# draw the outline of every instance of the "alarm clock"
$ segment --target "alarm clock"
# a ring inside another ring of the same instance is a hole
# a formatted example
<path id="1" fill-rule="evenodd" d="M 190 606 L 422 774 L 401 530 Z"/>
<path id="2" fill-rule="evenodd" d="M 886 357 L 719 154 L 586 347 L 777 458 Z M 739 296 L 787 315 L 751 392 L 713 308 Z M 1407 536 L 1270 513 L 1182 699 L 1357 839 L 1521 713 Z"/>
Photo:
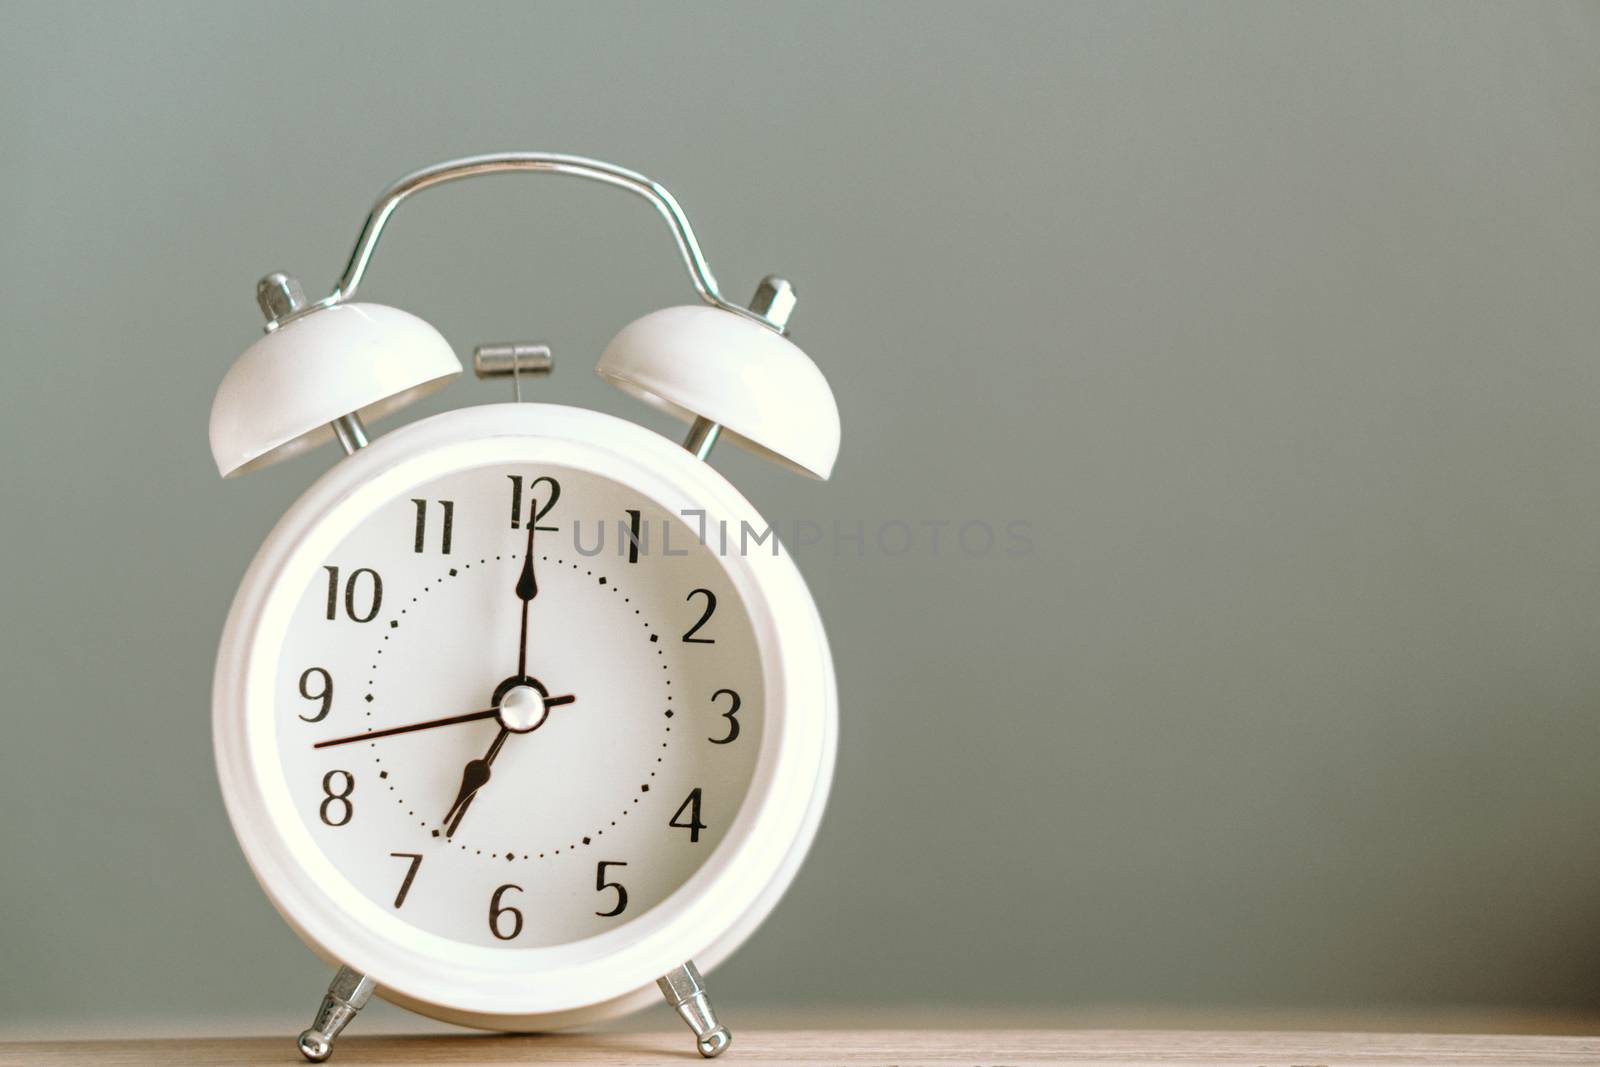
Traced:
<path id="1" fill-rule="evenodd" d="M 336 439 L 346 454 L 289 508 L 250 563 L 223 630 L 214 683 L 214 745 L 223 798 L 242 850 L 268 898 L 309 947 L 338 970 L 298 1050 L 319 1063 L 372 994 L 436 1019 L 494 1030 L 536 1031 L 589 1023 L 638 1009 L 663 995 L 691 1028 L 701 1055 L 717 1056 L 730 1042 L 701 978 L 754 930 L 793 879 L 817 829 L 832 775 L 838 714 L 833 666 L 822 622 L 802 577 L 756 509 L 706 459 L 723 438 L 816 479 L 830 476 L 839 445 L 839 412 L 824 376 L 786 334 L 795 294 L 785 280 L 766 278 L 748 308 L 724 300 L 678 202 L 650 178 L 601 161 L 539 153 L 512 153 L 450 161 L 402 178 L 377 199 L 338 286 L 314 303 L 289 275 L 268 275 L 257 288 L 267 332 L 238 359 L 217 389 L 209 436 L 219 473 L 230 478 Z M 607 413 L 521 400 L 522 377 L 550 370 L 550 352 L 534 343 L 480 346 L 473 361 L 480 376 L 512 378 L 517 401 L 448 411 L 369 441 L 367 425 L 461 374 L 455 351 L 432 326 L 403 310 L 354 300 L 384 226 L 404 198 L 443 182 L 497 172 L 553 173 L 598 181 L 644 197 L 669 224 L 700 302 L 653 312 L 625 327 L 599 356 L 598 374 L 627 392 L 692 424 L 683 445 Z"/>

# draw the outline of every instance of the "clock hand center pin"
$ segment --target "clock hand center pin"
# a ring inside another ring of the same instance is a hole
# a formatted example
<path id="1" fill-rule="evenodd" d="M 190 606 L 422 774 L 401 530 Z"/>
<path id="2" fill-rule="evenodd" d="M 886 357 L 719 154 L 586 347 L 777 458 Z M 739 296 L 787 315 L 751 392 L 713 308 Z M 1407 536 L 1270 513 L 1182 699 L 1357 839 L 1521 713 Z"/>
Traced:
<path id="1" fill-rule="evenodd" d="M 515 733 L 529 733 L 543 724 L 548 715 L 549 704 L 547 696 L 541 690 L 529 685 L 518 685 L 510 689 L 500 701 L 498 709 L 498 719 L 503 728 Z"/>

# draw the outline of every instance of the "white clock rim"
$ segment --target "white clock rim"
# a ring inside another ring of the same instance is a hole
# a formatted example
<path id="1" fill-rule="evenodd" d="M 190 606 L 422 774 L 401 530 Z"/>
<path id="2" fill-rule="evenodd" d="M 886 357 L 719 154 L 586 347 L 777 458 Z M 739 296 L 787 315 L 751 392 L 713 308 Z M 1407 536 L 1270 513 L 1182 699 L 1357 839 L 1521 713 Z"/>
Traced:
<path id="1" fill-rule="evenodd" d="M 820 618 L 796 567 L 786 555 L 731 554 L 719 558 L 751 618 L 765 686 L 763 741 L 744 804 L 716 849 L 687 881 L 651 910 L 614 931 L 563 945 L 524 949 L 467 945 L 429 933 L 392 917 L 348 883 L 316 845 L 288 796 L 278 761 L 273 712 L 277 646 L 302 585 L 279 580 L 295 570 L 309 576 L 346 533 L 405 488 L 484 463 L 539 462 L 582 468 L 631 486 L 670 512 L 702 507 L 713 517 L 765 527 L 757 511 L 721 475 L 665 438 L 633 423 L 586 409 L 540 404 L 503 404 L 449 411 L 395 431 L 329 470 L 291 507 L 262 545 L 242 582 L 224 630 L 214 688 L 214 737 L 221 789 L 237 836 L 259 883 L 280 912 L 312 948 L 361 971 L 404 998 L 476 1015 L 527 1016 L 579 1010 L 629 994 L 713 945 L 758 905 L 772 906 L 772 882 L 791 879 L 798 864 L 786 864 L 819 787 L 837 708 Z"/>

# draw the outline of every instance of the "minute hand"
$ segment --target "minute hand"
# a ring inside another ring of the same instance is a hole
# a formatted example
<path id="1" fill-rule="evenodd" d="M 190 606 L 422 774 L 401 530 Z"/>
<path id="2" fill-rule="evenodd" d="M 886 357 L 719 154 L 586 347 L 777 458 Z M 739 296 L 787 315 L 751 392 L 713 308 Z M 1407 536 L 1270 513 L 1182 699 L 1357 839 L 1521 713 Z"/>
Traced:
<path id="1" fill-rule="evenodd" d="M 522 569 L 515 587 L 516 596 L 522 601 L 519 640 L 518 677 L 527 678 L 527 656 L 529 603 L 539 593 L 534 573 L 533 556 L 534 548 L 535 526 L 531 520 L 528 527 L 527 548 Z"/>
<path id="2" fill-rule="evenodd" d="M 314 743 L 313 748 L 322 748 L 381 738 L 416 731 L 492 718 L 498 714 L 498 708 L 490 708 L 485 710 L 416 723 L 370 731 L 364 733 L 326 740 Z M 575 702 L 576 696 L 570 694 L 546 698 L 544 702 L 546 707 L 564 706 Z"/>

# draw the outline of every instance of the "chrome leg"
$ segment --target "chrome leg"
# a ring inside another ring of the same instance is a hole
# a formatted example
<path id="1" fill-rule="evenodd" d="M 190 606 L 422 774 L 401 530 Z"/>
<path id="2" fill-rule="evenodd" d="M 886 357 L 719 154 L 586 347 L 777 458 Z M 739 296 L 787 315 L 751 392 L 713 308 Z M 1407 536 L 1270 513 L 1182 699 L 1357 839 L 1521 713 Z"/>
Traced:
<path id="1" fill-rule="evenodd" d="M 713 1058 L 725 1051 L 731 1042 L 731 1033 L 718 1019 L 709 998 L 702 978 L 693 962 L 689 961 L 658 980 L 658 985 L 668 1003 L 673 1007 L 695 1035 L 697 1048 L 702 1057 Z"/>
<path id="2" fill-rule="evenodd" d="M 701 460 L 706 460 L 715 444 L 721 430 L 720 425 L 702 417 L 696 417 L 683 444 L 684 448 Z"/>
<path id="3" fill-rule="evenodd" d="M 374 988 L 374 980 L 342 965 L 329 986 L 312 1027 L 300 1033 L 297 1043 L 300 1052 L 309 1062 L 318 1063 L 326 1061 L 332 1053 L 334 1041 L 370 999 Z"/>
<path id="4" fill-rule="evenodd" d="M 349 413 L 335 420 L 330 424 L 334 432 L 336 439 L 347 456 L 368 445 L 368 439 L 363 421 L 357 413 Z"/>

